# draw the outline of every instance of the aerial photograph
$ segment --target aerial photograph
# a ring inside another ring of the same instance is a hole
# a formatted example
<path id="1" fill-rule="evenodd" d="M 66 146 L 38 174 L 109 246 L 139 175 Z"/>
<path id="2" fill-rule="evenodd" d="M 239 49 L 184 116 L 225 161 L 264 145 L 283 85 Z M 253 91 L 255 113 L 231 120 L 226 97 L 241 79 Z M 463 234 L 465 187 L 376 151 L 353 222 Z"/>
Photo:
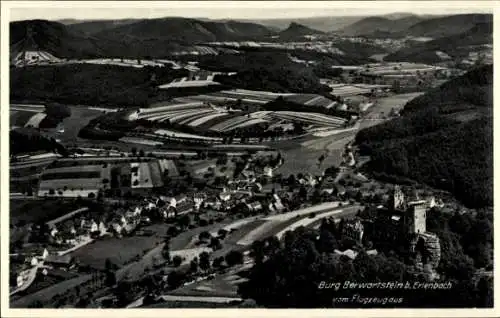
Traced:
<path id="1" fill-rule="evenodd" d="M 9 103 L 2 115 L 8 117 L 9 168 L 8 233 L 8 299 L 9 308 L 91 309 L 202 308 L 351 308 L 493 308 L 493 8 L 451 7 L 400 10 L 397 6 L 350 8 L 295 8 L 242 9 L 228 1 L 225 6 L 174 7 L 136 8 L 11 8 L 6 30 L 9 34 Z"/>

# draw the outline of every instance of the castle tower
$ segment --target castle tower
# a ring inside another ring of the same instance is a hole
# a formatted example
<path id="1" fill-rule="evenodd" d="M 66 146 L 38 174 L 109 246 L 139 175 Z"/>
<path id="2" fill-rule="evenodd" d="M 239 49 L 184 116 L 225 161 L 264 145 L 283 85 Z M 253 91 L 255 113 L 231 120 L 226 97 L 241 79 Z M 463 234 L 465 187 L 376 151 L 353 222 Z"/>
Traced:
<path id="1" fill-rule="evenodd" d="M 396 185 L 394 188 L 391 205 L 390 208 L 392 208 L 394 210 L 404 210 L 405 204 L 405 199 L 404 194 L 399 185 Z"/>
<path id="2" fill-rule="evenodd" d="M 408 230 L 410 234 L 422 234 L 426 233 L 426 209 L 427 205 L 425 200 L 420 200 L 418 201 L 413 201 L 408 203 L 408 208 L 407 215 L 409 228 Z"/>

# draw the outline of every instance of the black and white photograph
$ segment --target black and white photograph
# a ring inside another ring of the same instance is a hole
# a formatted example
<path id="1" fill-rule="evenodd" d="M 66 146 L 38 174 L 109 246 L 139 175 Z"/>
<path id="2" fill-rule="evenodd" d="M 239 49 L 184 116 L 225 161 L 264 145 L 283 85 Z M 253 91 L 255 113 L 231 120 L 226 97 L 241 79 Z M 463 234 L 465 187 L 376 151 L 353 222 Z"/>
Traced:
<path id="1" fill-rule="evenodd" d="M 102 309 L 327 309 L 330 317 L 335 316 L 335 310 L 370 309 L 479 309 L 490 315 L 494 309 L 493 24 L 496 2 L 420 2 L 358 1 L 342 4 L 336 1 L 309 2 L 169 1 L 117 2 L 20 2 L 2 4 L 2 69 L 2 172 L 7 183 L 2 183 L 2 296 L 8 309 L 54 309 L 85 309 L 93 318 Z"/>

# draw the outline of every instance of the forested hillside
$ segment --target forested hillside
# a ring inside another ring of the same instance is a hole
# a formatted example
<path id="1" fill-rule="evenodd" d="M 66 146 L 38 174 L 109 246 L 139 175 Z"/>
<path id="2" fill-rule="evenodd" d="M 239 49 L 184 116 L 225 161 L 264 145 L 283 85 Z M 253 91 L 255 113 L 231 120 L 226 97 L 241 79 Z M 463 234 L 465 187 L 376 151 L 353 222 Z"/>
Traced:
<path id="1" fill-rule="evenodd" d="M 381 125 L 361 130 L 356 137 L 356 142 L 359 146 L 361 154 L 370 156 L 372 160 L 364 167 L 370 171 L 408 178 L 450 191 L 467 205 L 473 207 L 489 206 L 493 204 L 493 136 L 492 107 L 492 67 L 485 66 L 472 71 L 459 78 L 451 81 L 410 102 L 406 105 L 401 117 Z M 457 116 L 463 114 L 468 116 Z"/>
<path id="2" fill-rule="evenodd" d="M 155 73 L 157 83 L 166 83 L 177 77 L 187 76 L 188 72 L 184 70 L 174 70 L 167 68 L 155 68 L 145 67 L 141 69 L 108 65 L 78 64 L 56 66 L 43 66 L 19 68 L 13 68 L 10 72 L 10 96 L 12 100 L 45 101 L 73 104 L 94 105 L 121 107 L 146 107 L 152 97 L 153 99 L 157 93 L 151 78 Z"/>
<path id="3" fill-rule="evenodd" d="M 225 85 L 240 88 L 278 92 L 313 93 L 318 93 L 331 91 L 328 87 L 321 84 L 319 79 L 311 69 L 299 64 L 291 62 L 287 54 L 274 52 L 270 53 L 261 53 L 254 52 L 241 55 L 233 55 L 214 57 L 201 62 L 199 66 L 209 69 L 227 71 L 237 71 L 237 75 L 219 75 L 215 76 L 214 80 Z"/>
<path id="4" fill-rule="evenodd" d="M 491 23 L 481 23 L 474 26 L 470 29 L 462 33 L 443 37 L 430 41 L 404 48 L 385 57 L 384 60 L 389 61 L 405 61 L 421 63 L 437 63 L 443 60 L 435 53 L 438 51 L 443 52 L 455 59 L 467 57 L 473 46 L 479 46 L 493 43 L 493 24 Z"/>

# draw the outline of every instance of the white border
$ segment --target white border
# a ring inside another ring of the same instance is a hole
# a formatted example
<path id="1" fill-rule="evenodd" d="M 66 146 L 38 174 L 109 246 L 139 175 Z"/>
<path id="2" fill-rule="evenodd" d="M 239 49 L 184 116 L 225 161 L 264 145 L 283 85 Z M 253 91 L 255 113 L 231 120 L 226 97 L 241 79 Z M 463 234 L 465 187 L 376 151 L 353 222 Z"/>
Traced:
<path id="1" fill-rule="evenodd" d="M 110 316 L 145 317 L 163 315 L 174 317 L 260 317 L 264 316 L 281 317 L 297 316 L 302 317 L 357 317 L 362 316 L 373 317 L 377 316 L 390 317 L 449 317 L 477 317 L 498 316 L 499 311 L 495 309 L 456 309 L 452 310 L 438 309 L 350 309 L 277 310 L 261 309 L 153 309 L 146 310 L 136 309 L 121 310 L 101 309 L 97 311 L 88 309 L 9 309 L 8 274 L 9 192 L 9 164 L 8 160 L 9 146 L 9 80 L 9 32 L 10 8 L 74 8 L 111 8 L 115 7 L 126 8 L 230 8 L 243 10 L 247 8 L 302 8 L 306 9 L 317 8 L 359 8 L 359 15 L 363 14 L 363 8 L 394 8 L 393 12 L 411 11 L 411 8 L 464 8 L 468 13 L 489 8 L 495 14 L 494 23 L 494 35 L 499 34 L 498 1 L 375 1 L 307 1 L 301 2 L 271 1 L 267 2 L 257 1 L 252 2 L 246 1 L 229 2 L 225 1 L 204 1 L 140 2 L 136 1 L 124 2 L 112 1 L 106 2 L 88 1 L 1 1 L 1 8 L 1 67 L 1 110 L 0 121 L 1 137 L 0 141 L 1 155 L 1 222 L 1 276 L 1 317 L 83 317 Z M 498 279 L 495 279 L 495 305 L 500 305 L 500 295 Z M 500 243 L 497 235 L 494 235 L 495 244 L 499 249 Z M 495 97 L 494 114 L 499 106 Z M 494 77 L 499 78 L 498 71 L 494 68 Z M 497 53 L 497 44 L 494 40 L 494 53 Z M 494 128 L 498 126 L 498 119 L 494 119 Z M 495 167 L 500 163 L 494 155 Z M 497 217 L 494 217 L 494 227 L 497 228 Z M 498 195 L 495 188 L 495 207 Z M 494 169 L 494 177 L 498 176 L 497 169 Z M 495 80 L 495 92 L 498 85 Z M 495 266 L 495 278 L 498 273 Z"/>

